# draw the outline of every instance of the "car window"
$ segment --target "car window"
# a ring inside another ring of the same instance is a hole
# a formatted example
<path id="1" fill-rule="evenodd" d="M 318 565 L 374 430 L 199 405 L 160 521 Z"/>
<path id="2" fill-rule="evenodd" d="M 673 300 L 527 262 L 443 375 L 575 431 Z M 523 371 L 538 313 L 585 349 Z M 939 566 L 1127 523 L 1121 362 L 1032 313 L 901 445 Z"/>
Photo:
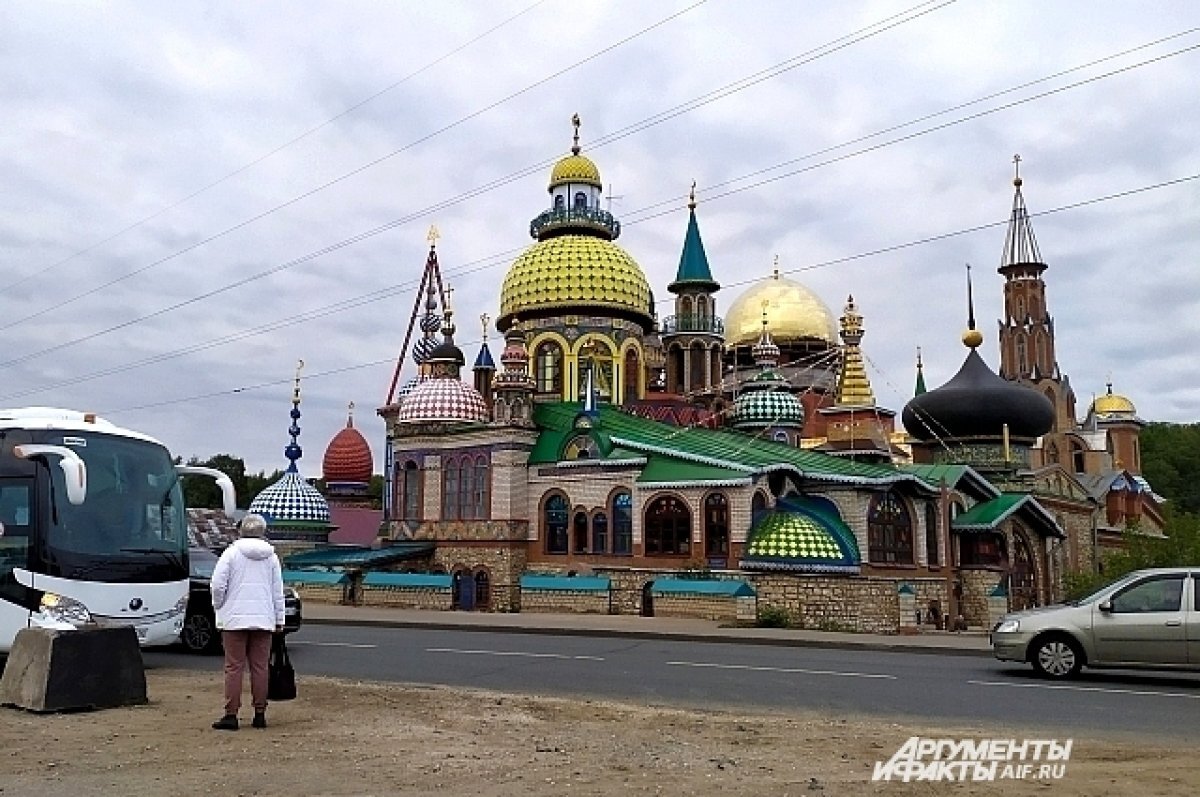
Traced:
<path id="1" fill-rule="evenodd" d="M 1154 578 L 1139 582 L 1114 596 L 1112 600 L 1113 613 L 1137 613 L 1178 611 L 1181 606 L 1184 579 L 1183 575 Z"/>
<path id="2" fill-rule="evenodd" d="M 194 550 L 189 553 L 190 576 L 194 578 L 203 578 L 207 579 L 211 578 L 214 569 L 217 562 L 217 557 L 206 551 L 196 551 Z"/>

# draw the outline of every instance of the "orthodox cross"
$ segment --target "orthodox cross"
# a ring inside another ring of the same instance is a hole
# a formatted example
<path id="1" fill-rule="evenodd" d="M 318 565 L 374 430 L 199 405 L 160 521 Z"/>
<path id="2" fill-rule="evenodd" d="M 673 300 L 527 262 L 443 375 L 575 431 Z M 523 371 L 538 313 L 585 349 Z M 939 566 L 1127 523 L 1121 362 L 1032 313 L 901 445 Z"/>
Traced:
<path id="1" fill-rule="evenodd" d="M 436 247 L 436 241 L 440 238 L 440 234 L 436 225 L 431 225 L 428 232 L 427 237 L 428 242 L 430 243 L 431 249 Z"/>

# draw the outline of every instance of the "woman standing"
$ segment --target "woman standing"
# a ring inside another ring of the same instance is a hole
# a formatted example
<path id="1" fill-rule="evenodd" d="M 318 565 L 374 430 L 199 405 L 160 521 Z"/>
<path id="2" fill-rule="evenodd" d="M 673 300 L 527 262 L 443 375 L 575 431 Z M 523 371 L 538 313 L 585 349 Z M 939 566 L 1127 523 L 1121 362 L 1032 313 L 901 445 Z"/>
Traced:
<path id="1" fill-rule="evenodd" d="M 244 669 L 250 669 L 251 694 L 254 711 L 253 728 L 264 728 L 268 686 L 268 665 L 273 633 L 282 632 L 285 614 L 281 565 L 272 545 L 264 539 L 267 523 L 260 514 L 248 514 L 239 525 L 240 537 L 222 553 L 215 566 L 211 580 L 211 593 L 218 627 L 223 632 L 225 713 L 212 727 L 219 730 L 237 730 Z"/>

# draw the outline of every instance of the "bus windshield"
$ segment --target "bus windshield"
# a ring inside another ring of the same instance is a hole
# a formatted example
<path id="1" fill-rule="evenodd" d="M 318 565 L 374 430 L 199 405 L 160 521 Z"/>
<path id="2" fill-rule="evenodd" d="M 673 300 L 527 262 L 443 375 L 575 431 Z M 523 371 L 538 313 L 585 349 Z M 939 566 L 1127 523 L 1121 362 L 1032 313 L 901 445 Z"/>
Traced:
<path id="1" fill-rule="evenodd" d="M 150 582 L 186 579 L 187 527 L 182 491 L 176 470 L 166 449 L 150 441 L 100 434 L 60 436 L 54 443 L 68 446 L 84 460 L 87 468 L 87 491 L 83 504 L 73 505 L 67 500 L 63 474 L 60 468 L 49 468 L 51 491 L 46 536 L 41 551 L 46 574 L 93 581 Z"/>

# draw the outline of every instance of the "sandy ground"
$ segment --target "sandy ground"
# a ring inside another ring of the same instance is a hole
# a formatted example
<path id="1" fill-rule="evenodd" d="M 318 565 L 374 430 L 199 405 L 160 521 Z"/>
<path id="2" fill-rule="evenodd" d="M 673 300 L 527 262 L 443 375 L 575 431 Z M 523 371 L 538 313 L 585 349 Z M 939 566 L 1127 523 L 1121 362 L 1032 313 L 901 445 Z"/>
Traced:
<path id="1" fill-rule="evenodd" d="M 1194 794 L 1200 774 L 1193 749 L 1150 741 L 1077 739 L 1063 780 L 996 783 L 871 783 L 874 762 L 888 759 L 911 736 L 962 738 L 1046 738 L 1045 732 L 963 726 L 951 727 L 816 714 L 713 711 L 312 678 L 302 679 L 300 699 L 269 708 L 270 728 L 256 731 L 246 721 L 237 733 L 211 730 L 219 700 L 219 675 L 175 670 L 148 671 L 149 705 L 84 713 L 41 715 L 0 707 L 0 794 L 53 797 L 203 795 L 501 795 L 680 795 L 1049 794 L 1072 796 Z"/>

